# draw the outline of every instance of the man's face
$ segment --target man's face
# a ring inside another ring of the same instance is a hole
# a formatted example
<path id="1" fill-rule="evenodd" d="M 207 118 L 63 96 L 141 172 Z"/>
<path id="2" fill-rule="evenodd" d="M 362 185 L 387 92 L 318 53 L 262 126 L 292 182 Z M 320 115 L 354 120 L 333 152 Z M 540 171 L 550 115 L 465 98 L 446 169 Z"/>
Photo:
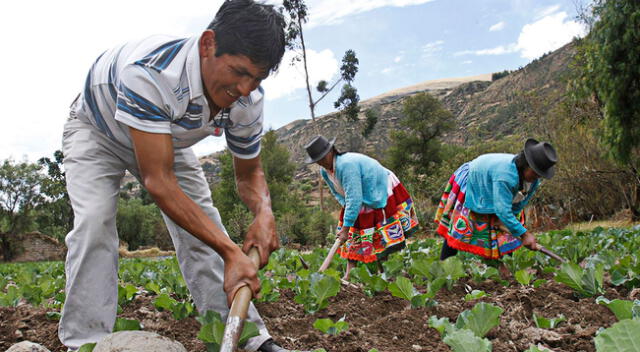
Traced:
<path id="1" fill-rule="evenodd" d="M 262 80 L 268 76 L 268 72 L 261 67 L 251 62 L 249 58 L 243 55 L 232 55 L 224 54 L 218 57 L 215 56 L 216 45 L 215 45 L 214 32 L 209 30 L 204 32 L 200 40 L 200 55 L 201 75 L 206 94 L 209 100 L 220 108 L 225 108 L 229 107 L 241 96 L 247 96 L 258 87 Z"/>

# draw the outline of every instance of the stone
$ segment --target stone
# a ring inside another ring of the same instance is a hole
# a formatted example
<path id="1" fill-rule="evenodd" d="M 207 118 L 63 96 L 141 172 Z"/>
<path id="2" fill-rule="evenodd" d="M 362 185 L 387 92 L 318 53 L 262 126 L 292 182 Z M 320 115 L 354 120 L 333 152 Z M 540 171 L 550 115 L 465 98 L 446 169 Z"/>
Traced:
<path id="1" fill-rule="evenodd" d="M 120 331 L 106 336 L 99 341 L 92 352 L 153 352 L 157 351 L 170 352 L 188 352 L 181 343 L 151 332 L 141 331 Z"/>
<path id="2" fill-rule="evenodd" d="M 51 352 L 48 349 L 36 343 L 35 343 L 28 341 L 22 341 L 22 342 L 12 345 L 8 350 L 7 348 L 6 352 Z"/>

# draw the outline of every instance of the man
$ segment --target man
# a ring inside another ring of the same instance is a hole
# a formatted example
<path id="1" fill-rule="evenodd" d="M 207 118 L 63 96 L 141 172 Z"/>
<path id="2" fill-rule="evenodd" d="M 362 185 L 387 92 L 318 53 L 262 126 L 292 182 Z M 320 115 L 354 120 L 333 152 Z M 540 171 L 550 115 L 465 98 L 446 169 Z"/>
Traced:
<path id="1" fill-rule="evenodd" d="M 259 85 L 280 63 L 285 47 L 282 18 L 272 7 L 247 0 L 226 0 L 208 27 L 199 37 L 177 39 L 157 36 L 119 46 L 102 54 L 90 70 L 82 93 L 74 102 L 64 130 L 63 147 L 68 190 L 75 216 L 74 228 L 66 237 L 68 252 L 66 264 L 66 299 L 59 327 L 59 338 L 71 351 L 88 342 L 95 342 L 112 331 L 116 315 L 117 295 L 118 240 L 115 221 L 120 183 L 126 169 L 138 178 L 160 208 L 172 238 L 183 275 L 199 311 L 215 310 L 226 316 L 232 297 L 240 287 L 248 284 L 255 296 L 259 291 L 257 272 L 246 254 L 252 246 L 259 250 L 261 267 L 267 264 L 270 253 L 279 247 L 269 194 L 259 157 L 263 117 L 263 91 Z M 190 146 L 209 135 L 220 136 L 223 132 L 233 157 L 238 189 L 241 198 L 255 216 L 246 236 L 242 250 L 230 240 L 212 203 L 210 191 L 201 167 Z M 255 308 L 251 305 L 247 319 L 257 324 L 261 334 L 250 340 L 244 348 L 250 351 L 286 351 L 273 342 Z"/>

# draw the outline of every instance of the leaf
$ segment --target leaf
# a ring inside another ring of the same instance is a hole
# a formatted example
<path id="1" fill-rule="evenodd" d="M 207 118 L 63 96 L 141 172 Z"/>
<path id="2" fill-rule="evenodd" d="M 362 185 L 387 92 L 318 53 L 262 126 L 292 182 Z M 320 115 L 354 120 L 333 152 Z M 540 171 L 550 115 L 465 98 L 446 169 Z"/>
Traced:
<path id="1" fill-rule="evenodd" d="M 465 301 L 468 301 L 477 299 L 488 296 L 490 295 L 485 292 L 486 291 L 474 289 L 473 291 L 465 295 Z"/>
<path id="2" fill-rule="evenodd" d="M 472 331 L 465 329 L 461 329 L 453 332 L 444 337 L 443 342 L 450 346 L 454 352 L 491 352 L 492 348 L 491 343 L 489 340 L 476 336 Z"/>
<path id="3" fill-rule="evenodd" d="M 603 283 L 604 277 L 604 270 L 602 265 L 597 265 L 595 268 L 591 267 L 585 268 L 583 276 L 581 282 L 583 289 L 587 296 L 592 296 L 604 293 Z"/>
<path id="4" fill-rule="evenodd" d="M 310 292 L 314 295 L 316 299 L 316 303 L 320 304 L 330 297 L 337 295 L 340 290 L 340 283 L 335 278 L 317 273 L 311 274 L 311 279 Z"/>
<path id="5" fill-rule="evenodd" d="M 535 323 L 538 328 L 548 329 L 552 329 L 558 326 L 558 324 L 566 320 L 565 316 L 563 315 L 562 314 L 555 318 L 546 318 L 542 316 L 538 316 L 537 314 L 533 313 L 533 319 Z"/>
<path id="6" fill-rule="evenodd" d="M 426 259 L 416 259 L 418 260 L 413 260 L 410 268 L 410 272 L 415 275 L 419 275 L 426 278 L 431 279 L 433 279 L 433 276 L 429 270 L 432 262 Z"/>
<path id="7" fill-rule="evenodd" d="M 161 293 L 154 301 L 154 306 L 159 309 L 162 310 L 166 310 L 171 311 L 172 307 L 177 302 L 166 293 Z"/>
<path id="8" fill-rule="evenodd" d="M 633 318 L 633 314 L 634 302 L 625 300 L 615 299 L 611 301 L 602 296 L 601 296 L 596 299 L 596 303 L 605 305 L 612 311 L 618 320 L 631 319 Z"/>
<path id="9" fill-rule="evenodd" d="M 313 324 L 313 327 L 319 330 L 324 333 L 329 333 L 329 328 L 333 327 L 334 323 L 331 319 L 325 318 L 321 319 L 317 319 Z"/>
<path id="10" fill-rule="evenodd" d="M 474 332 L 479 337 L 484 337 L 489 330 L 500 324 L 500 316 L 503 311 L 502 308 L 482 302 L 477 304 L 470 310 L 466 310 L 459 315 L 455 326 L 459 329 L 468 329 Z"/>
<path id="11" fill-rule="evenodd" d="M 97 343 L 87 343 L 85 344 L 84 344 L 79 348 L 77 352 L 92 352 L 94 349 Z"/>
<path id="12" fill-rule="evenodd" d="M 533 287 L 536 288 L 537 288 L 546 283 L 547 283 L 547 280 L 545 279 L 538 279 L 533 282 Z"/>
<path id="13" fill-rule="evenodd" d="M 583 270 L 577 264 L 573 263 L 564 263 L 560 265 L 560 270 L 554 278 L 556 281 L 564 284 L 568 286 L 578 292 L 583 292 L 582 282 Z"/>
<path id="14" fill-rule="evenodd" d="M 401 298 L 407 300 L 411 301 L 411 299 L 417 294 L 416 290 L 412 284 L 410 280 L 404 277 L 398 277 L 396 280 L 388 285 L 388 289 L 393 296 Z"/>
<path id="15" fill-rule="evenodd" d="M 61 313 L 59 312 L 54 311 L 50 311 L 46 313 L 46 315 L 47 319 L 52 320 L 54 320 L 59 321 L 61 317 Z"/>
<path id="16" fill-rule="evenodd" d="M 428 319 L 428 326 L 437 330 L 440 334 L 442 336 L 456 330 L 455 326 L 451 323 L 447 317 L 438 318 L 434 315 Z"/>
<path id="17" fill-rule="evenodd" d="M 132 319 L 117 318 L 115 323 L 114 325 L 113 332 L 122 331 L 137 330 L 141 330 L 141 325 L 139 321 Z"/>
<path id="18" fill-rule="evenodd" d="M 529 285 L 533 277 L 526 268 L 521 270 L 518 270 L 514 275 L 516 281 L 522 285 Z"/>
<path id="19" fill-rule="evenodd" d="M 241 334 L 238 341 L 238 345 L 243 345 L 247 340 L 260 334 L 256 324 L 252 322 L 248 321 L 245 321 Z"/>
<path id="20" fill-rule="evenodd" d="M 640 336 L 640 321 L 638 320 L 627 319 L 616 323 L 609 328 L 603 331 L 595 337 L 596 352 L 640 352 L 640 339 L 637 338 Z"/>
<path id="21" fill-rule="evenodd" d="M 334 323 L 331 319 L 324 318 L 326 319 L 318 319 L 314 322 L 313 327 L 327 334 L 336 335 L 348 329 L 349 325 L 345 320 L 343 316 L 341 319 Z"/>
<path id="22" fill-rule="evenodd" d="M 427 303 L 431 295 L 427 294 L 416 294 L 411 300 L 411 304 L 413 308 L 424 307 Z"/>

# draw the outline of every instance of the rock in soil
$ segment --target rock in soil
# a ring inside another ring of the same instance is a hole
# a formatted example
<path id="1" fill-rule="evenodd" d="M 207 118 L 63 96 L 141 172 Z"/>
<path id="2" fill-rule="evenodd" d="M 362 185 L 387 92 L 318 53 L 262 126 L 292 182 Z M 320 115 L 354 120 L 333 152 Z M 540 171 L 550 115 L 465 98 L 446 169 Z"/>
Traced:
<path id="1" fill-rule="evenodd" d="M 35 343 L 28 341 L 23 341 L 21 342 L 16 344 L 10 347 L 6 352 L 50 352 L 50 350 L 36 343 Z"/>
<path id="2" fill-rule="evenodd" d="M 93 352 L 153 352 L 157 351 L 170 352 L 188 352 L 181 343 L 172 340 L 152 332 L 140 331 L 121 331 L 106 336 L 97 343 Z"/>

